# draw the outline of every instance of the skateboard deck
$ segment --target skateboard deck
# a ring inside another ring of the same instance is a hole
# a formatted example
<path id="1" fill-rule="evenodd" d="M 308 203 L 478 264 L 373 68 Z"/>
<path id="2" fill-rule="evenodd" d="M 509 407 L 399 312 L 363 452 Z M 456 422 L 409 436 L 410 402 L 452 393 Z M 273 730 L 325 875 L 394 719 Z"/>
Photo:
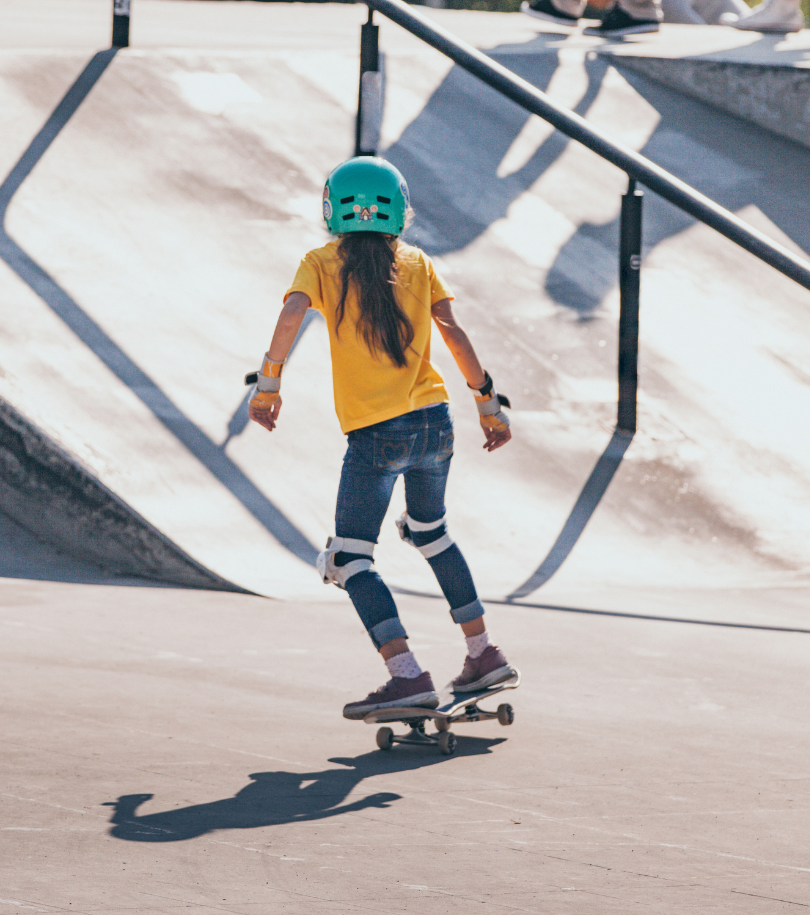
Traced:
<path id="1" fill-rule="evenodd" d="M 517 688 L 520 683 L 520 673 L 511 678 L 486 689 L 470 692 L 446 690 L 439 691 L 439 703 L 436 708 L 406 707 L 393 707 L 373 711 L 362 719 L 368 724 L 401 723 L 409 725 L 410 733 L 396 736 L 390 727 L 381 727 L 376 736 L 378 748 L 389 751 L 394 743 L 436 745 L 448 756 L 455 752 L 457 741 L 449 726 L 453 724 L 497 719 L 504 727 L 514 722 L 514 710 L 510 704 L 500 704 L 495 712 L 478 708 L 478 703 L 505 691 Z M 436 728 L 436 733 L 426 733 L 425 724 L 432 719 Z"/>

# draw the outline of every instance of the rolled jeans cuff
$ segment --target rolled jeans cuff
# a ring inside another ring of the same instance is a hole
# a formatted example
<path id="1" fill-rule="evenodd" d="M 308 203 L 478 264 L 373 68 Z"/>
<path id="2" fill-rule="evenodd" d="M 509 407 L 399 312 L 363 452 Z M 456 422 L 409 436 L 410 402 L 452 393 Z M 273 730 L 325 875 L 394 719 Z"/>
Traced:
<path id="1" fill-rule="evenodd" d="M 454 622 L 460 624 L 470 622 L 483 616 L 485 612 L 481 599 L 477 598 L 475 600 L 461 607 L 450 610 L 450 615 Z"/>
<path id="2" fill-rule="evenodd" d="M 369 634 L 377 650 L 384 644 L 396 638 L 407 638 L 407 633 L 398 617 L 391 617 L 375 625 L 369 630 Z"/>

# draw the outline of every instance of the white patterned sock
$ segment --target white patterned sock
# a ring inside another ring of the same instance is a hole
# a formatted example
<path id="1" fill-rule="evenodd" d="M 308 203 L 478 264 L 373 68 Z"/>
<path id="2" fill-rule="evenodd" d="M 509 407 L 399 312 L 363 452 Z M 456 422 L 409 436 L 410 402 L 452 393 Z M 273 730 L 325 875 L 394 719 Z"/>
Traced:
<path id="1" fill-rule="evenodd" d="M 486 631 L 478 635 L 465 637 L 466 640 L 468 653 L 471 658 L 475 659 L 481 656 L 486 648 L 491 644 L 488 632 Z"/>
<path id="2" fill-rule="evenodd" d="M 416 678 L 423 672 L 411 651 L 408 651 L 395 655 L 385 661 L 386 666 L 392 677 L 398 677 L 412 679 Z"/>

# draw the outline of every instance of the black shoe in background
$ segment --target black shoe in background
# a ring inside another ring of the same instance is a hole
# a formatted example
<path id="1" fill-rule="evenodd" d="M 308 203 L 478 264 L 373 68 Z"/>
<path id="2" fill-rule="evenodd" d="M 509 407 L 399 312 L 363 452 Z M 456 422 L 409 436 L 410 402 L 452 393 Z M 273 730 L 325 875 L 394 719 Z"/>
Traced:
<path id="1" fill-rule="evenodd" d="M 617 6 L 614 6 L 607 14 L 599 26 L 584 28 L 583 34 L 611 39 L 620 38 L 630 35 L 657 32 L 659 31 L 659 24 L 657 20 L 636 19 Z"/>
<path id="2" fill-rule="evenodd" d="M 523 0 L 521 7 L 521 12 L 538 19 L 565 26 L 576 26 L 578 22 L 578 17 L 572 16 L 560 11 L 553 5 L 552 0 L 536 0 L 530 3 L 526 0 Z"/>

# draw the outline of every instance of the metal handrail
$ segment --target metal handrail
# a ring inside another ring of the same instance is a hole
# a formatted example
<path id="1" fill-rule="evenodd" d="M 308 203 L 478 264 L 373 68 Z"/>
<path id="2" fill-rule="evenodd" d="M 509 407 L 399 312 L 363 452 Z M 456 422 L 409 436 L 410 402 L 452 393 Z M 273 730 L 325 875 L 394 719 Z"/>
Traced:
<path id="1" fill-rule="evenodd" d="M 810 263 L 800 258 L 648 159 L 604 134 L 581 117 L 553 101 L 549 96 L 472 46 L 454 36 L 400 0 L 364 0 L 369 9 L 378 11 L 526 110 L 542 118 L 559 130 L 626 172 L 630 177 L 721 234 L 802 286 L 810 290 Z"/>

